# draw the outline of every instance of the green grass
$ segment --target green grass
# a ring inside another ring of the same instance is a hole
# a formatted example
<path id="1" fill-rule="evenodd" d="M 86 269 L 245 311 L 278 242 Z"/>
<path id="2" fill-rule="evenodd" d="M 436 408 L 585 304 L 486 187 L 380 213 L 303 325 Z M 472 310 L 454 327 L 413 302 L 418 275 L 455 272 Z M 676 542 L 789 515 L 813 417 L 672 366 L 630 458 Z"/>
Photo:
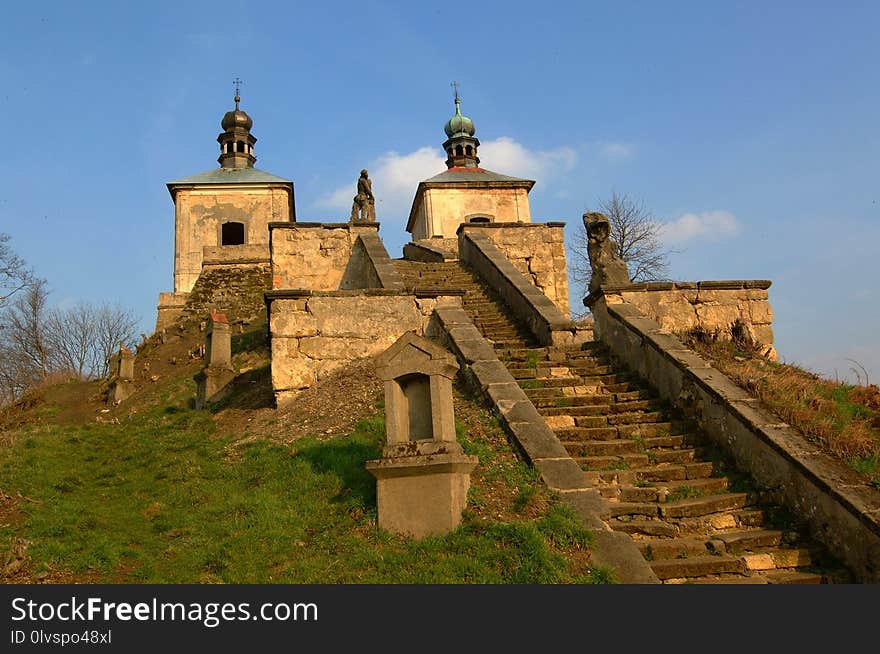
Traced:
<path id="1" fill-rule="evenodd" d="M 684 485 L 679 485 L 670 491 L 666 499 L 667 502 L 673 502 L 688 499 L 692 499 L 700 497 L 706 494 L 703 490 L 692 486 Z"/>
<path id="2" fill-rule="evenodd" d="M 231 449 L 232 436 L 217 435 L 211 413 L 191 411 L 184 404 L 145 410 L 119 424 L 91 424 L 73 427 L 31 426 L 18 435 L 14 449 L 0 452 L 4 491 L 26 495 L 36 501 L 23 503 L 24 523 L 19 533 L 9 526 L 0 528 L 0 549 L 16 534 L 31 540 L 29 554 L 35 567 L 67 570 L 106 582 L 348 583 L 609 583 L 614 577 L 605 569 L 578 570 L 566 556 L 566 551 L 589 547 L 590 535 L 565 505 L 551 501 L 540 517 L 504 522 L 482 519 L 467 511 L 462 526 L 447 536 L 416 541 L 387 534 L 376 527 L 375 481 L 364 469 L 364 461 L 379 456 L 385 424 L 380 417 L 361 421 L 351 435 L 326 440 L 303 438 L 288 446 L 261 441 Z M 528 505 L 537 483 L 537 473 L 518 461 L 502 461 L 488 442 L 460 433 L 465 451 L 479 455 L 486 480 L 499 479 L 520 491 L 512 505 L 521 509 Z"/>

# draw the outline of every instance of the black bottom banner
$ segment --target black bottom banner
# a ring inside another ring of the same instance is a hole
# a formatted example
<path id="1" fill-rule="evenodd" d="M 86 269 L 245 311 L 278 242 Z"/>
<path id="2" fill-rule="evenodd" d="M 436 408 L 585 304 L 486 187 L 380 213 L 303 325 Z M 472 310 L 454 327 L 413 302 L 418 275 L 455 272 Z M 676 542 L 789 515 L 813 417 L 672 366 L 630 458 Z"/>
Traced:
<path id="1" fill-rule="evenodd" d="M 872 586 L 806 588 L 593 586 L 312 586 L 42 585 L 38 586 L 0 586 L 4 632 L 0 638 L 0 652 L 58 649 L 137 652 L 156 651 L 244 652 L 279 647 L 279 651 L 350 646 L 385 652 L 448 649 L 459 653 L 507 646 L 516 651 L 541 649 L 563 645 L 665 649 L 664 643 L 680 651 L 740 641 L 762 651 L 772 644 L 817 646 L 826 641 L 840 647 L 872 623 L 879 592 Z"/>

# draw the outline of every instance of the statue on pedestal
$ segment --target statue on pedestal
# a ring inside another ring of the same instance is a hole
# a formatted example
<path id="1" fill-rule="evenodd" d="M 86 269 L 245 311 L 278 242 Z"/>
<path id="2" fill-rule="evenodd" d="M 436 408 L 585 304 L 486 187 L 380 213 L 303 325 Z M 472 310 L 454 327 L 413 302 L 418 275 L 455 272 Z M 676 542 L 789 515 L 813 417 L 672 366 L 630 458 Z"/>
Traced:
<path id="1" fill-rule="evenodd" d="M 375 222 L 375 200 L 372 191 L 371 181 L 368 176 L 368 169 L 363 169 L 360 174 L 357 184 L 357 194 L 353 199 L 353 204 L 351 212 L 350 222 Z"/>

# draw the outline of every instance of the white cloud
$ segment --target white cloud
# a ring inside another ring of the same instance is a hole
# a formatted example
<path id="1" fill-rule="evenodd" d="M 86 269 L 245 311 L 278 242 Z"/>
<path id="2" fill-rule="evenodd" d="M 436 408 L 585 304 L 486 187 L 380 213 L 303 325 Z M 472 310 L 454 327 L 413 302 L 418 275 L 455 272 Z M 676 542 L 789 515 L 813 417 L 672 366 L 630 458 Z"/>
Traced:
<path id="1" fill-rule="evenodd" d="M 635 149 L 633 144 L 613 142 L 607 142 L 600 145 L 600 154 L 607 159 L 618 161 L 629 159 L 633 156 Z"/>
<path id="2" fill-rule="evenodd" d="M 445 169 L 445 159 L 437 148 L 423 147 L 413 152 L 402 155 L 394 151 L 383 154 L 371 162 L 368 167 L 373 189 L 377 202 L 376 212 L 378 220 L 383 221 L 386 217 L 407 219 L 416 187 L 420 181 L 437 174 Z M 348 212 L 351 208 L 353 198 L 356 193 L 356 178 L 351 183 L 337 189 L 319 198 L 314 204 L 318 208 Z"/>
<path id="3" fill-rule="evenodd" d="M 672 222 L 663 223 L 661 227 L 661 239 L 668 244 L 676 244 L 699 238 L 705 238 L 709 240 L 716 240 L 723 237 L 736 235 L 740 230 L 740 225 L 735 215 L 729 211 L 716 210 L 697 213 L 685 213 Z"/>
<path id="4" fill-rule="evenodd" d="M 418 183 L 445 170 L 445 158 L 440 148 L 426 146 L 406 154 L 388 152 L 379 156 L 368 165 L 377 203 L 376 211 L 378 221 L 405 221 L 408 217 L 412 202 Z M 571 147 L 563 147 L 549 151 L 532 151 L 509 137 L 500 138 L 482 143 L 479 150 L 481 164 L 500 173 L 545 181 L 562 172 L 572 170 L 578 157 Z M 344 212 L 347 218 L 356 191 L 356 179 L 320 197 L 313 205 L 317 208 Z"/>
<path id="5" fill-rule="evenodd" d="M 498 137 L 500 138 L 482 143 L 479 152 L 482 165 L 500 173 L 543 181 L 560 173 L 572 170 L 577 160 L 577 155 L 573 148 L 565 146 L 549 151 L 532 151 L 509 137 Z"/>

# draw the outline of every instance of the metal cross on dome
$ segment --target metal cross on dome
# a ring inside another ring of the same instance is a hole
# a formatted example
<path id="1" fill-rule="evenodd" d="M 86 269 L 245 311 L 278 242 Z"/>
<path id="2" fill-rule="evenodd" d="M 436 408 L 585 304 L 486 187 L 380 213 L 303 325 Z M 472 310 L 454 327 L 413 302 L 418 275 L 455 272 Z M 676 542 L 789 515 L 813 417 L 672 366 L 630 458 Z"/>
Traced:
<path id="1" fill-rule="evenodd" d="M 455 98 L 457 100 L 461 99 L 460 98 L 458 89 L 459 85 L 458 81 L 453 81 L 451 84 L 454 90 Z"/>

